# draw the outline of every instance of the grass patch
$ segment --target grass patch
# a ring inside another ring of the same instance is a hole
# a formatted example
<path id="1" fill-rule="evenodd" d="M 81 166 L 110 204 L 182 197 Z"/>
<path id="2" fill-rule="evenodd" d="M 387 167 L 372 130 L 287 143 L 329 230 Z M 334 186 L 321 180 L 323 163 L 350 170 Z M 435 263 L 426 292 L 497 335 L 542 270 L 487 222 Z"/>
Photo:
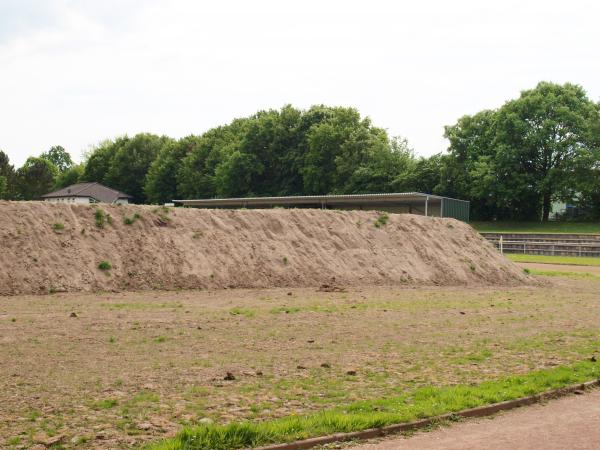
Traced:
<path id="1" fill-rule="evenodd" d="M 110 409 L 118 405 L 118 401 L 115 399 L 104 399 L 95 402 L 91 405 L 92 409 L 97 410 L 103 410 Z"/>
<path id="2" fill-rule="evenodd" d="M 554 264 L 573 265 L 600 266 L 600 258 L 590 257 L 562 256 L 531 255 L 526 254 L 505 254 L 506 257 L 512 261 L 517 262 L 540 263 Z"/>
<path id="3" fill-rule="evenodd" d="M 600 378 L 600 364 L 588 361 L 566 366 L 536 371 L 525 375 L 505 377 L 494 381 L 485 382 L 478 385 L 461 385 L 446 387 L 427 387 L 416 389 L 397 397 L 387 399 L 356 402 L 347 406 L 301 416 L 290 416 L 269 421 L 232 423 L 225 425 L 212 424 L 186 428 L 175 437 L 146 447 L 150 450 L 206 449 L 219 450 L 253 447 L 282 442 L 287 442 L 335 433 L 357 431 L 420 419 L 531 395 L 581 382 Z"/>
<path id="4" fill-rule="evenodd" d="M 279 314 L 283 313 L 287 314 L 296 313 L 301 311 L 301 307 L 278 307 L 270 310 L 271 315 L 272 314 Z"/>
<path id="5" fill-rule="evenodd" d="M 55 223 L 52 225 L 52 229 L 55 231 L 60 231 L 64 230 L 65 227 L 63 223 L 61 223 L 57 222 L 59 223 Z"/>
<path id="6" fill-rule="evenodd" d="M 375 219 L 374 226 L 377 228 L 381 228 L 381 227 L 386 225 L 389 219 L 389 215 L 386 213 L 381 213 L 376 220 Z"/>
<path id="7" fill-rule="evenodd" d="M 94 218 L 96 227 L 99 228 L 104 228 L 104 226 L 107 221 L 106 214 L 100 208 L 96 208 L 94 214 Z"/>
<path id="8" fill-rule="evenodd" d="M 600 276 L 593 274 L 585 272 L 578 272 L 548 271 L 533 269 L 529 269 L 529 274 L 533 275 L 555 277 L 563 277 L 575 279 L 579 279 L 600 280 Z"/>
<path id="9" fill-rule="evenodd" d="M 123 223 L 126 225 L 132 225 L 134 224 L 136 220 L 140 219 L 142 217 L 137 213 L 136 213 L 131 217 L 124 216 Z"/>
<path id="10" fill-rule="evenodd" d="M 237 307 L 233 307 L 229 312 L 230 314 L 235 316 L 238 315 L 242 315 L 246 317 L 254 317 L 256 312 L 252 309 L 248 308 Z"/>
<path id="11" fill-rule="evenodd" d="M 98 265 L 98 269 L 105 271 L 112 269 L 112 266 L 110 262 L 106 261 L 101 261 Z"/>
<path id="12" fill-rule="evenodd" d="M 470 223 L 477 231 L 490 232 L 517 233 L 549 233 L 566 234 L 570 233 L 583 234 L 600 234 L 600 223 L 584 222 L 585 223 L 571 222 L 548 222 L 544 223 L 538 222 L 480 222 L 476 221 Z"/>

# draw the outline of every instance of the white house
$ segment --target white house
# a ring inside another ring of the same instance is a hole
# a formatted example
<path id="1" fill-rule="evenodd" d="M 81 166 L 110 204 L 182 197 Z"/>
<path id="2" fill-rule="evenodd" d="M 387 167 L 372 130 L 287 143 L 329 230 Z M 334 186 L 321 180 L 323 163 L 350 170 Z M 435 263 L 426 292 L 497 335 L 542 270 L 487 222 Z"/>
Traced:
<path id="1" fill-rule="evenodd" d="M 133 198 L 132 196 L 110 188 L 96 182 L 91 182 L 87 183 L 78 183 L 41 196 L 43 200 L 49 202 L 74 203 L 84 204 L 95 203 L 104 203 L 125 204 L 129 203 L 129 199 Z"/>

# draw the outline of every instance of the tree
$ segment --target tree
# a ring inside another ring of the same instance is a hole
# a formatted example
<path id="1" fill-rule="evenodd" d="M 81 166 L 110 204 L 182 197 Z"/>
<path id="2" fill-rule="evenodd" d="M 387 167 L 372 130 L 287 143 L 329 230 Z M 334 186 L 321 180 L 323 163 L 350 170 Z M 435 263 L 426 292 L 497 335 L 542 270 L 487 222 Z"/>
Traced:
<path id="1" fill-rule="evenodd" d="M 2 199 L 6 199 L 8 194 L 8 183 L 6 177 L 0 175 L 0 200 Z"/>
<path id="2" fill-rule="evenodd" d="M 164 146 L 172 142 L 172 139 L 164 136 L 160 137 L 155 135 L 144 133 L 140 133 L 131 138 L 126 137 L 118 139 L 115 144 L 117 148 L 112 158 L 107 172 L 104 178 L 104 182 L 110 187 L 121 191 L 133 196 L 135 203 L 145 203 L 147 200 L 144 188 L 147 173 L 152 163 Z"/>
<path id="3" fill-rule="evenodd" d="M 2 179 L 0 183 L 3 186 L 0 190 L 0 199 L 10 199 L 14 196 L 15 182 L 15 176 L 16 176 L 14 168 L 10 163 L 8 155 L 1 150 L 0 151 L 0 176 Z"/>
<path id="4" fill-rule="evenodd" d="M 54 188 L 56 190 L 78 183 L 82 178 L 84 174 L 84 168 L 83 164 L 77 164 L 79 165 L 74 165 L 68 169 L 62 172 L 57 176 Z"/>
<path id="5" fill-rule="evenodd" d="M 196 141 L 182 161 L 181 165 L 177 173 L 177 186 L 178 194 L 183 198 L 210 198 L 217 195 L 217 170 L 231 154 L 239 148 L 240 142 L 243 138 L 248 119 L 236 119 L 231 124 L 211 129 L 206 132 Z M 219 183 L 224 186 L 223 182 Z"/>
<path id="6" fill-rule="evenodd" d="M 29 157 L 21 168 L 17 172 L 18 198 L 25 200 L 34 200 L 38 199 L 43 195 L 51 191 L 54 186 L 56 178 L 59 172 L 55 165 L 51 162 L 45 159 L 37 157 Z"/>
<path id="7" fill-rule="evenodd" d="M 41 154 L 40 157 L 49 161 L 53 163 L 57 168 L 59 172 L 63 172 L 69 169 L 73 166 L 73 162 L 69 153 L 61 146 L 53 146 L 46 152 Z"/>
<path id="8" fill-rule="evenodd" d="M 106 140 L 90 150 L 85 157 L 84 166 L 85 166 L 82 179 L 83 181 L 104 183 L 106 176 L 110 167 L 111 161 L 120 145 L 120 141 L 126 138 L 118 138 L 116 141 Z"/>
<path id="9" fill-rule="evenodd" d="M 446 185 L 461 196 L 472 200 L 474 216 L 485 219 L 495 218 L 528 220 L 535 219 L 548 220 L 552 201 L 556 199 L 572 197 L 581 181 L 582 167 L 592 167 L 598 163 L 597 149 L 599 143 L 593 139 L 595 128 L 600 120 L 598 105 L 589 100 L 582 87 L 567 83 L 563 85 L 541 82 L 532 90 L 523 91 L 518 99 L 507 102 L 499 109 L 461 118 L 456 125 L 446 128 L 446 136 L 450 141 L 449 154 L 445 171 L 454 186 Z"/>
<path id="10" fill-rule="evenodd" d="M 144 187 L 144 191 L 149 202 L 160 204 L 178 198 L 177 175 L 181 167 L 183 158 L 194 150 L 199 144 L 201 138 L 194 136 L 188 136 L 176 142 L 168 143 L 161 149 L 156 158 L 152 163 L 147 174 Z"/>
<path id="11" fill-rule="evenodd" d="M 496 140 L 497 150 L 497 168 L 505 178 L 505 185 L 512 185 L 509 190 L 517 195 L 533 199 L 537 196 L 543 222 L 548 220 L 551 204 L 554 199 L 570 194 L 575 184 L 572 176 L 577 166 L 582 160 L 589 161 L 594 156 L 594 148 L 590 144 L 589 131 L 593 123 L 600 120 L 597 107 L 587 96 L 584 90 L 579 86 L 568 83 L 561 86 L 553 83 L 542 82 L 534 89 L 522 92 L 520 98 L 507 103 L 499 110 Z"/>

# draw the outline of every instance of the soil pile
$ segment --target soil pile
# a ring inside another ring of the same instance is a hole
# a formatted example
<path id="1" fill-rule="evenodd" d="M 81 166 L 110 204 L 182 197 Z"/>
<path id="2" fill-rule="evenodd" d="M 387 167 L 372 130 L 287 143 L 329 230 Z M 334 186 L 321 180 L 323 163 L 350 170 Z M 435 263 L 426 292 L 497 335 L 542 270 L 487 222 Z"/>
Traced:
<path id="1" fill-rule="evenodd" d="M 429 218 L 415 215 L 385 215 L 372 211 L 345 211 L 294 209 L 250 210 L 209 210 L 127 205 L 76 205 L 35 202 L 0 202 L 0 295 L 70 291 L 206 288 L 302 287 L 397 284 L 459 285 L 482 284 L 521 284 L 529 281 L 521 269 L 503 257 L 469 225 L 452 219 Z"/>

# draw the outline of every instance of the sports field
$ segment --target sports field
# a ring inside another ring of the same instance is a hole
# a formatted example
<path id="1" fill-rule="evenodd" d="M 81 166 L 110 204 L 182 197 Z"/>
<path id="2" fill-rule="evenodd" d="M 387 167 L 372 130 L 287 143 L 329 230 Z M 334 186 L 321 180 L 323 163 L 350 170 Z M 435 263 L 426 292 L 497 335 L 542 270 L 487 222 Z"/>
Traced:
<path id="1" fill-rule="evenodd" d="M 325 411 L 339 415 L 362 407 L 361 420 L 334 423 L 350 429 L 395 420 L 401 416 L 380 415 L 402 408 L 404 420 L 499 399 L 501 395 L 520 394 L 592 376 L 599 367 L 588 360 L 600 351 L 599 280 L 543 277 L 540 285 L 514 288 L 473 287 L 467 288 L 356 287 L 343 292 L 323 292 L 317 289 L 278 289 L 82 294 L 2 297 L 0 365 L 0 446 L 10 448 L 42 442 L 73 448 L 126 448 L 175 436 L 185 424 L 211 430 L 220 425 L 247 421 L 274 428 L 268 439 L 280 440 L 332 431 L 323 425 L 323 416 L 313 416 L 292 434 L 286 426 L 268 421 Z M 571 367 L 564 372 L 545 372 L 542 377 L 506 384 L 505 377 L 555 369 L 564 365 Z M 459 394 L 446 388 L 458 385 L 472 388 L 487 380 L 481 391 Z M 440 396 L 451 399 L 433 409 L 431 401 Z M 212 429 L 201 424 L 211 421 Z"/>

